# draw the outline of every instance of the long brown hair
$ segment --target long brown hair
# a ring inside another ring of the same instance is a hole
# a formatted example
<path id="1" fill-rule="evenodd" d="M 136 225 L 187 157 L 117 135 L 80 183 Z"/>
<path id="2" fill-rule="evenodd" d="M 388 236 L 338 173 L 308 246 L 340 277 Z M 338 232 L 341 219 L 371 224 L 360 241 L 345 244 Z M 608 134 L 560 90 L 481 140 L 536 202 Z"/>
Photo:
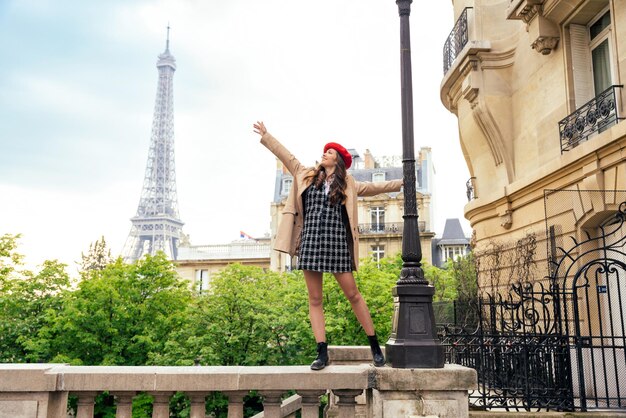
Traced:
<path id="1" fill-rule="evenodd" d="M 332 207 L 338 203 L 343 203 L 346 197 L 345 191 L 347 186 L 346 178 L 347 174 L 345 163 L 342 157 L 337 154 L 337 162 L 333 176 L 333 180 L 330 185 L 329 196 L 329 201 Z M 314 187 L 320 189 L 326 179 L 326 172 L 324 167 L 320 163 L 305 176 L 305 181 L 314 183 Z"/>

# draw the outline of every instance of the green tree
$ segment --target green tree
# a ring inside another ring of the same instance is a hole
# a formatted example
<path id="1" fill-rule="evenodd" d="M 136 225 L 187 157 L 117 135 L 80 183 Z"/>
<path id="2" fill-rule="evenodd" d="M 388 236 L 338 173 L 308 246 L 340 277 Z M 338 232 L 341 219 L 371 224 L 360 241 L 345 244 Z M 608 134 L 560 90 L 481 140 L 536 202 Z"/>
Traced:
<path id="1" fill-rule="evenodd" d="M 392 289 L 399 278 L 402 261 L 399 256 L 383 258 L 378 264 L 370 259 L 364 259 L 355 275 L 355 279 L 360 292 L 367 304 L 371 314 L 375 329 L 380 341 L 384 342 L 389 337 L 391 330 L 391 322 L 394 308 L 393 303 Z M 351 305 L 344 295 L 341 289 L 331 274 L 325 274 L 324 279 L 324 308 L 326 321 L 327 337 L 329 344 L 338 345 L 366 345 L 367 341 L 365 333 L 352 311 Z"/>
<path id="2" fill-rule="evenodd" d="M 16 252 L 18 235 L 5 235 L 0 238 L 0 362 L 25 362 L 31 359 L 33 353 L 29 347 L 34 343 L 34 338 L 47 323 L 47 317 L 61 311 L 63 293 L 70 287 L 70 280 L 65 270 L 67 266 L 57 261 L 45 261 L 37 274 L 22 268 L 22 256 Z"/>
<path id="3" fill-rule="evenodd" d="M 307 307 L 306 290 L 303 281 L 298 279 L 296 275 L 267 272 L 257 267 L 231 264 L 212 278 L 209 291 L 196 297 L 189 310 L 186 325 L 173 335 L 167 343 L 164 355 L 156 355 L 153 360 L 159 364 L 192 364 L 196 362 L 206 365 L 247 365 L 288 364 L 298 357 L 299 340 L 302 335 L 303 307 Z"/>
<path id="4" fill-rule="evenodd" d="M 98 271 L 103 270 L 114 261 L 111 255 L 111 251 L 107 246 L 104 236 L 103 235 L 100 239 L 90 244 L 89 250 L 86 254 L 81 252 L 81 264 L 80 269 L 84 279 L 88 276 L 90 271 Z"/>
<path id="5" fill-rule="evenodd" d="M 449 270 L 456 280 L 457 292 L 456 312 L 457 324 L 469 327 L 474 327 L 478 324 L 479 312 L 479 292 L 474 254 L 471 252 L 463 257 L 458 258 L 450 263 Z"/>
<path id="6" fill-rule="evenodd" d="M 3 234 L 5 235 L 0 236 L 0 280 L 8 279 L 15 270 L 17 266 L 21 266 L 21 263 L 23 256 L 16 252 L 17 245 L 17 241 L 20 237 L 20 235 Z"/>
<path id="7" fill-rule="evenodd" d="M 38 360 L 93 365 L 149 365 L 152 354 L 162 352 L 170 334 L 186 324 L 185 315 L 192 296 L 187 283 L 176 274 L 173 264 L 162 253 L 153 257 L 149 256 L 132 264 L 124 264 L 121 259 L 92 274 L 90 279 L 80 282 L 77 290 L 68 294 L 58 315 L 49 318 L 49 325 L 42 328 L 36 343 L 32 348 Z"/>
<path id="8" fill-rule="evenodd" d="M 444 301 L 453 301 L 457 296 L 457 288 L 456 277 L 451 272 L 448 265 L 444 269 L 424 263 L 422 267 L 423 267 L 425 278 L 434 286 L 435 290 L 433 297 L 433 301 L 437 302 Z"/>

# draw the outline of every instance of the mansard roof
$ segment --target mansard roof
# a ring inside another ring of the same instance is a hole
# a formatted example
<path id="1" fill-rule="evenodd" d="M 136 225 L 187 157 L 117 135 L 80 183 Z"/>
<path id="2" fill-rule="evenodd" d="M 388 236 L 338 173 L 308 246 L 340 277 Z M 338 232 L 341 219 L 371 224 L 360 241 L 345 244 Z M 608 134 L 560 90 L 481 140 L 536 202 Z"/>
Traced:
<path id="1" fill-rule="evenodd" d="M 469 239 L 465 235 L 458 218 L 452 219 L 446 219 L 444 230 L 441 239 L 437 240 L 437 245 L 458 245 L 469 244 Z"/>

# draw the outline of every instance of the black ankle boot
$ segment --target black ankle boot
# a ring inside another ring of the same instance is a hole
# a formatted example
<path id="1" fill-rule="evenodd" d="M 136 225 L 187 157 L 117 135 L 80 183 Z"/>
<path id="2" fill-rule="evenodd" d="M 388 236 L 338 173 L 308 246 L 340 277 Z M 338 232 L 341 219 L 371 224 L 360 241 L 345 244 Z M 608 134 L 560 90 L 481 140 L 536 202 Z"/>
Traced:
<path id="1" fill-rule="evenodd" d="M 370 346 L 372 354 L 374 365 L 377 367 L 381 367 L 385 365 L 385 358 L 380 347 L 376 334 L 372 336 L 367 336 Z"/>
<path id="2" fill-rule="evenodd" d="M 327 348 L 328 346 L 326 342 L 318 342 L 317 345 L 317 351 L 318 355 L 310 367 L 313 370 L 320 370 L 326 367 L 328 363 L 328 353 Z"/>

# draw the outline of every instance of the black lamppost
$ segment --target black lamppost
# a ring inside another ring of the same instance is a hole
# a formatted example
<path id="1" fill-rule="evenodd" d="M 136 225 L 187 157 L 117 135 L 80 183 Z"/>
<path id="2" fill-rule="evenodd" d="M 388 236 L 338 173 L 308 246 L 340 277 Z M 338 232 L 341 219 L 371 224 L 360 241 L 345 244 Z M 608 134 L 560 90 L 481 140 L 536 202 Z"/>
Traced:
<path id="1" fill-rule="evenodd" d="M 402 248 L 403 265 L 400 278 L 393 289 L 394 303 L 394 311 L 391 336 L 386 345 L 386 352 L 389 363 L 395 368 L 441 368 L 444 364 L 444 354 L 443 347 L 436 335 L 432 299 L 435 288 L 425 280 L 421 264 L 422 257 L 418 224 L 416 193 L 413 118 L 412 82 L 409 20 L 411 0 L 395 0 L 398 6 L 400 18 L 401 52 L 401 92 L 404 190 L 404 226 Z"/>

